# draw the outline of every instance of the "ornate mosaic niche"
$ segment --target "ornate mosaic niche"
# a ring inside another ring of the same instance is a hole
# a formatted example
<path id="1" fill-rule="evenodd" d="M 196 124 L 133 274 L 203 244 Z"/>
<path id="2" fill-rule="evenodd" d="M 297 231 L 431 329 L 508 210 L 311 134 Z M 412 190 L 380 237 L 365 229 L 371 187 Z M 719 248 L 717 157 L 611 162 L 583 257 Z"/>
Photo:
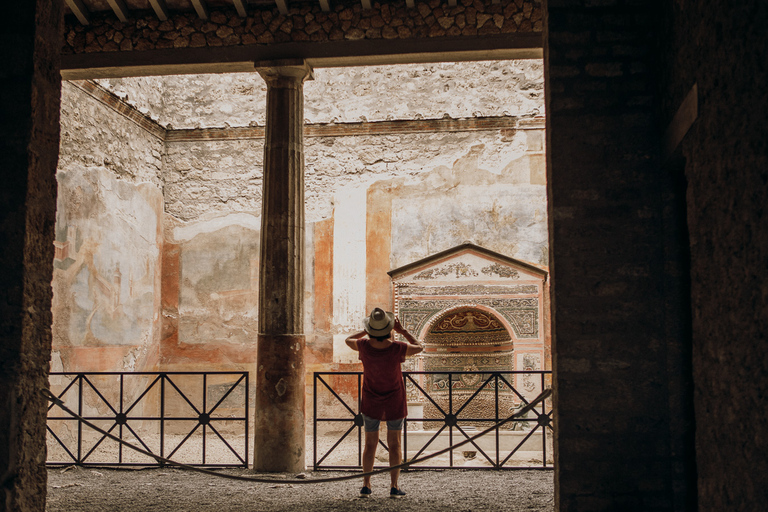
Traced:
<path id="1" fill-rule="evenodd" d="M 447 413 L 451 395 L 454 414 L 466 403 L 459 416 L 460 424 L 485 425 L 477 419 L 508 415 L 519 402 L 519 397 L 508 385 L 482 386 L 493 371 L 508 371 L 536 366 L 528 357 L 524 362 L 514 348 L 522 340 L 526 353 L 543 341 L 540 311 L 544 297 L 547 273 L 542 269 L 468 243 L 412 263 L 389 272 L 393 282 L 395 310 L 404 326 L 424 341 L 426 350 L 420 355 L 421 365 L 414 362 L 412 366 L 435 374 L 418 376 L 418 382 L 429 395 L 429 399 L 413 385 L 407 385 L 409 402 L 423 404 L 424 418 L 441 420 L 444 416 L 435 403 Z M 528 387 L 522 392 L 525 396 L 534 379 L 534 373 L 506 377 L 510 385 Z M 437 423 L 426 423 L 423 428 L 431 429 Z M 449 372 L 468 372 L 454 375 L 449 381 Z"/>

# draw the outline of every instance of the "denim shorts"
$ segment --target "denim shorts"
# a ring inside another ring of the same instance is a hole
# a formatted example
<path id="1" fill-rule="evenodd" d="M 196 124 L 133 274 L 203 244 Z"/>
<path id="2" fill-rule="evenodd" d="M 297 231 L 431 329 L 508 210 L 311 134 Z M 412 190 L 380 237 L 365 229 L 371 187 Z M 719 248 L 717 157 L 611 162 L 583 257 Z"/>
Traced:
<path id="1" fill-rule="evenodd" d="M 363 413 L 364 424 L 364 428 L 365 432 L 375 432 L 379 430 L 380 424 L 380 420 L 372 418 L 364 414 Z M 403 430 L 404 418 L 393 420 L 386 420 L 388 430 L 394 430 L 398 431 Z"/>

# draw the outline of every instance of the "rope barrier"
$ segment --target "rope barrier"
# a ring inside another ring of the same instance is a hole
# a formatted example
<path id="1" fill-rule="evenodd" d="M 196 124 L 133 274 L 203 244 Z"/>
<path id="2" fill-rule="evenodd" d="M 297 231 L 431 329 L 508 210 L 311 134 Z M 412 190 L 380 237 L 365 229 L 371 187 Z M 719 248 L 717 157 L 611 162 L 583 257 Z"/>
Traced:
<path id="1" fill-rule="evenodd" d="M 357 479 L 366 476 L 387 473 L 394 469 L 406 469 L 415 464 L 420 463 L 443 454 L 472 442 L 505 424 L 526 414 L 551 395 L 552 389 L 546 389 L 532 401 L 515 413 L 483 431 L 456 444 L 431 454 L 397 465 L 365 473 L 358 473 L 351 475 L 313 479 L 274 479 L 231 475 L 189 465 L 161 457 L 134 445 L 98 427 L 65 406 L 62 400 L 57 397 L 48 388 L 43 388 L 41 391 L 45 398 L 90 428 L 111 439 L 137 452 L 154 459 L 160 463 L 209 475 L 227 479 L 257 483 L 305 484 L 316 483 L 326 483 Z"/>

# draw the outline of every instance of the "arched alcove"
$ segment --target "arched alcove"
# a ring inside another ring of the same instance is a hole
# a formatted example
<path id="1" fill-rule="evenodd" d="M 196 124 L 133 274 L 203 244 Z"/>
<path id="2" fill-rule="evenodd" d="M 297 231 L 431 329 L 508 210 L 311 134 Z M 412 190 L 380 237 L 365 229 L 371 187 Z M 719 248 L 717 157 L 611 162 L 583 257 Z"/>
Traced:
<path id="1" fill-rule="evenodd" d="M 422 358 L 422 366 L 425 371 L 439 373 L 427 375 L 424 381 L 425 388 L 438 406 L 448 413 L 451 408 L 454 414 L 460 410 L 459 419 L 490 418 L 495 417 L 495 382 L 485 383 L 492 371 L 509 371 L 514 369 L 514 334 L 497 312 L 474 305 L 460 305 L 438 313 L 427 324 L 423 337 L 425 348 Z M 514 392 L 503 382 L 499 389 L 499 413 L 503 415 L 515 405 Z M 424 418 L 440 419 L 444 415 L 428 400 L 424 408 Z M 470 421 L 462 424 L 475 424 L 480 428 L 484 423 Z M 473 372 L 454 374 L 449 378 L 450 372 Z M 507 380 L 511 383 L 512 379 L 507 374 Z M 449 398 L 450 388 L 453 396 Z"/>

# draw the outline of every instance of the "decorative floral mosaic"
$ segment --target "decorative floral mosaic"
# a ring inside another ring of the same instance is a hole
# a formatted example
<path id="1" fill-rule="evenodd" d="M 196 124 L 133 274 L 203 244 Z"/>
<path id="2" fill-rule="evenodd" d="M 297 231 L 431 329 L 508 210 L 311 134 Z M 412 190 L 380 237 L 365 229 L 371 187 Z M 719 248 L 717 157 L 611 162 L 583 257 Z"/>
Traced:
<path id="1" fill-rule="evenodd" d="M 539 308 L 538 298 L 502 298 L 472 299 L 470 303 L 458 298 L 454 300 L 424 300 L 404 299 L 398 300 L 398 315 L 405 328 L 414 333 L 418 333 L 422 331 L 428 322 L 443 311 L 463 305 L 470 307 L 480 305 L 493 309 L 506 319 L 512 327 L 517 338 L 537 338 L 539 326 L 538 312 Z"/>
<path id="2" fill-rule="evenodd" d="M 439 296 L 462 295 L 501 295 L 524 294 L 534 294 L 538 293 L 538 287 L 534 285 L 484 285 L 480 284 L 452 286 L 430 286 L 416 285 L 409 283 L 396 283 L 398 295 L 402 297 L 411 295 L 422 296 Z"/>
<path id="3" fill-rule="evenodd" d="M 484 274 L 491 276 L 495 274 L 503 278 L 519 279 L 520 276 L 518 271 L 507 266 L 503 266 L 497 263 L 493 263 L 492 265 L 482 268 L 481 271 Z"/>
<path id="4" fill-rule="evenodd" d="M 507 344 L 511 342 L 511 338 L 505 327 L 493 315 L 476 310 L 469 309 L 456 311 L 438 319 L 428 332 L 424 340 L 429 345 L 444 347 L 470 347 L 474 345 L 496 345 Z"/>
<path id="5" fill-rule="evenodd" d="M 472 266 L 462 262 L 457 262 L 441 267 L 434 268 L 426 270 L 414 276 L 414 279 L 422 279 L 420 280 L 435 279 L 447 276 L 454 274 L 456 278 L 467 277 L 475 277 L 479 275 L 477 271 L 472 268 Z"/>

